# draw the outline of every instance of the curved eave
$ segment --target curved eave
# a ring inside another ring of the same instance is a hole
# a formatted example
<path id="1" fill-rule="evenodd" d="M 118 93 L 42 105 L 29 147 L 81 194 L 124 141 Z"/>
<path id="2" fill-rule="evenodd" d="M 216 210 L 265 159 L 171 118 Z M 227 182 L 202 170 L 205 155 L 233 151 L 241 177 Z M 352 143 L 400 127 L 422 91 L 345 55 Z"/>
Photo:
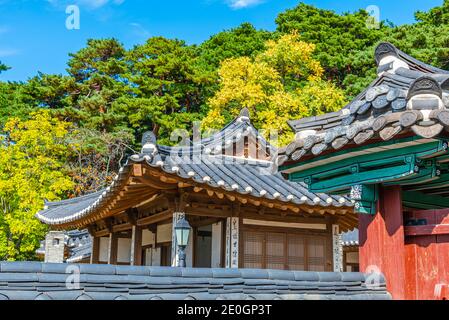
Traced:
<path id="1" fill-rule="evenodd" d="M 70 228 L 81 227 L 93 221 L 109 216 L 114 210 L 114 204 L 118 203 L 117 197 L 121 193 L 126 195 L 125 187 L 130 186 L 130 178 L 134 176 L 131 169 L 134 164 L 142 164 L 151 171 L 157 174 L 161 174 L 176 182 L 176 184 L 170 184 L 175 190 L 177 187 L 177 183 L 182 182 L 192 186 L 207 188 L 217 192 L 224 193 L 234 196 L 241 196 L 256 201 L 260 200 L 277 205 L 287 205 L 306 208 L 318 211 L 323 208 L 340 210 L 352 208 L 353 204 L 347 198 L 343 197 L 309 193 L 305 187 L 298 184 L 285 181 L 278 173 L 276 177 L 268 176 L 262 178 L 269 184 L 279 184 L 284 186 L 293 194 L 276 194 L 276 192 L 262 192 L 256 188 L 251 188 L 239 186 L 237 188 L 229 183 L 222 184 L 212 179 L 205 179 L 206 175 L 201 175 L 200 168 L 192 175 L 160 161 L 156 161 L 150 156 L 145 154 L 131 156 L 125 166 L 121 168 L 111 185 L 107 188 L 88 206 L 67 216 L 61 217 L 51 217 L 46 216 L 46 210 L 41 211 L 35 215 L 40 221 L 58 228 Z M 298 197 L 293 195 L 298 186 L 305 195 Z M 148 199 L 151 193 L 156 194 L 161 190 L 154 189 L 144 193 Z M 144 200 L 140 198 L 135 205 L 140 203 Z M 137 187 L 139 185 L 135 184 L 133 186 Z"/>
<path id="2" fill-rule="evenodd" d="M 64 227 L 79 221 L 103 209 L 110 199 L 116 196 L 127 184 L 130 173 L 130 164 L 128 163 L 121 167 L 117 176 L 115 176 L 111 184 L 90 204 L 84 208 L 70 215 L 61 217 L 49 217 L 45 214 L 47 209 L 48 203 L 45 208 L 37 213 L 36 216 L 40 221 L 48 225 Z M 73 202 L 75 202 L 80 198 L 69 199 Z M 79 223 L 73 226 L 74 227 L 81 226 Z"/>

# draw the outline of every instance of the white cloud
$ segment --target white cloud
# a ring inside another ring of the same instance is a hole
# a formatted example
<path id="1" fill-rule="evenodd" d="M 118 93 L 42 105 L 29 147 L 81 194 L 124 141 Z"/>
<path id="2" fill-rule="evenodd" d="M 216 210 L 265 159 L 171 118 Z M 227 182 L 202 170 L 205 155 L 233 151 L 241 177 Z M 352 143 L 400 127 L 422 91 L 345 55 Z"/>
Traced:
<path id="1" fill-rule="evenodd" d="M 2 58 L 16 55 L 20 52 L 18 50 L 14 49 L 8 49 L 10 48 L 4 49 L 0 48 L 0 58 Z"/>
<path id="2" fill-rule="evenodd" d="M 151 35 L 151 33 L 144 27 L 140 24 L 135 22 L 133 22 L 129 25 L 133 27 L 133 30 L 134 34 L 140 38 L 148 39 Z"/>
<path id="3" fill-rule="evenodd" d="M 48 0 L 46 1 L 55 6 L 66 6 L 71 4 L 75 4 L 90 9 L 97 9 L 102 7 L 110 3 L 115 5 L 119 5 L 123 4 L 126 0 L 70 0 L 72 1 L 66 0 Z"/>
<path id="4" fill-rule="evenodd" d="M 77 2 L 81 5 L 89 6 L 90 7 L 95 9 L 101 7 L 105 5 L 110 1 L 106 0 L 78 0 Z"/>
<path id="5" fill-rule="evenodd" d="M 244 8 L 258 5 L 262 3 L 264 1 L 262 0 L 228 0 L 227 2 L 229 6 L 233 9 L 240 9 Z"/>

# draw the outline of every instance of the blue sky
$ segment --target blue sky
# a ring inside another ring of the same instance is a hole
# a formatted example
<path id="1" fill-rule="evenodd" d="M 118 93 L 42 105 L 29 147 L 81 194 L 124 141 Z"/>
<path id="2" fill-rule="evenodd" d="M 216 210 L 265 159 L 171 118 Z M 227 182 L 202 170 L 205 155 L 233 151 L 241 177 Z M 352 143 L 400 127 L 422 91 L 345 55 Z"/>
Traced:
<path id="1" fill-rule="evenodd" d="M 35 75 L 39 71 L 47 73 L 64 73 L 69 52 L 75 52 L 84 46 L 88 38 L 116 37 L 128 48 L 145 41 L 148 37 L 161 35 L 166 37 L 183 39 L 189 43 L 200 43 L 219 31 L 237 26 L 243 22 L 250 22 L 260 29 L 275 30 L 274 20 L 279 13 L 298 4 L 299 0 L 167 0 L 163 1 L 147 0 L 0 0 L 0 61 L 13 68 L 0 75 L 0 80 L 21 81 Z M 409 23 L 414 21 L 413 13 L 417 10 L 425 10 L 442 4 L 443 0 L 356 0 L 303 0 L 320 8 L 330 9 L 340 12 L 352 11 L 372 5 L 378 5 L 382 19 L 387 19 L 397 24 Z M 66 7 L 71 4 L 77 4 L 80 10 L 80 30 L 70 30 L 66 29 Z"/>

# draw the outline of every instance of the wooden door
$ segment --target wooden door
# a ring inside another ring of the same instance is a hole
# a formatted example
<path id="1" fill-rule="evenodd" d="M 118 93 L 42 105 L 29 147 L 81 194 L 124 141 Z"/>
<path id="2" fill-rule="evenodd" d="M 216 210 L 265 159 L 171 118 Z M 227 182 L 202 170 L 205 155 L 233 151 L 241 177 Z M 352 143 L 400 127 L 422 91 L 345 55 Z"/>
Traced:
<path id="1" fill-rule="evenodd" d="M 264 240 L 265 234 L 262 232 L 243 232 L 243 268 L 264 268 L 264 264 L 265 248 L 264 244 L 265 238 Z"/>
<path id="2" fill-rule="evenodd" d="M 265 235 L 265 248 L 266 252 L 265 257 L 265 268 L 270 269 L 286 269 L 286 238 L 287 234 L 283 233 L 279 233 L 267 232 Z"/>
<path id="3" fill-rule="evenodd" d="M 327 271 L 326 260 L 328 252 L 327 243 L 328 243 L 326 235 L 316 235 L 283 231 L 278 232 L 268 231 L 260 231 L 244 230 L 242 233 L 243 246 L 242 261 L 242 268 L 264 268 L 269 269 L 302 270 Z"/>
<path id="4" fill-rule="evenodd" d="M 308 269 L 306 270 L 313 271 L 326 271 L 326 239 L 322 237 L 307 237 L 307 255 Z"/>
<path id="5" fill-rule="evenodd" d="M 304 235 L 292 234 L 287 235 L 288 240 L 287 245 L 288 245 L 287 252 L 288 253 L 287 258 L 287 270 L 306 270 L 305 252 L 306 250 L 305 245 L 306 241 Z"/>

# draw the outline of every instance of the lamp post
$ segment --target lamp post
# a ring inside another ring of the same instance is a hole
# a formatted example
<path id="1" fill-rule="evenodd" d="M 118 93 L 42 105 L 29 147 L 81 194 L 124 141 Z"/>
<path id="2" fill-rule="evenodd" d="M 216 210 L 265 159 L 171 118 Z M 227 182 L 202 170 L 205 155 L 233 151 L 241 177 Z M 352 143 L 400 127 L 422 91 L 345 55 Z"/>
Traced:
<path id="1" fill-rule="evenodd" d="M 186 258 L 185 249 L 188 243 L 190 231 L 191 228 L 189 224 L 185 219 L 184 216 L 176 223 L 174 230 L 175 228 L 176 238 L 177 244 L 179 248 L 179 252 L 178 255 L 179 259 L 178 266 L 181 267 L 186 267 Z"/>

